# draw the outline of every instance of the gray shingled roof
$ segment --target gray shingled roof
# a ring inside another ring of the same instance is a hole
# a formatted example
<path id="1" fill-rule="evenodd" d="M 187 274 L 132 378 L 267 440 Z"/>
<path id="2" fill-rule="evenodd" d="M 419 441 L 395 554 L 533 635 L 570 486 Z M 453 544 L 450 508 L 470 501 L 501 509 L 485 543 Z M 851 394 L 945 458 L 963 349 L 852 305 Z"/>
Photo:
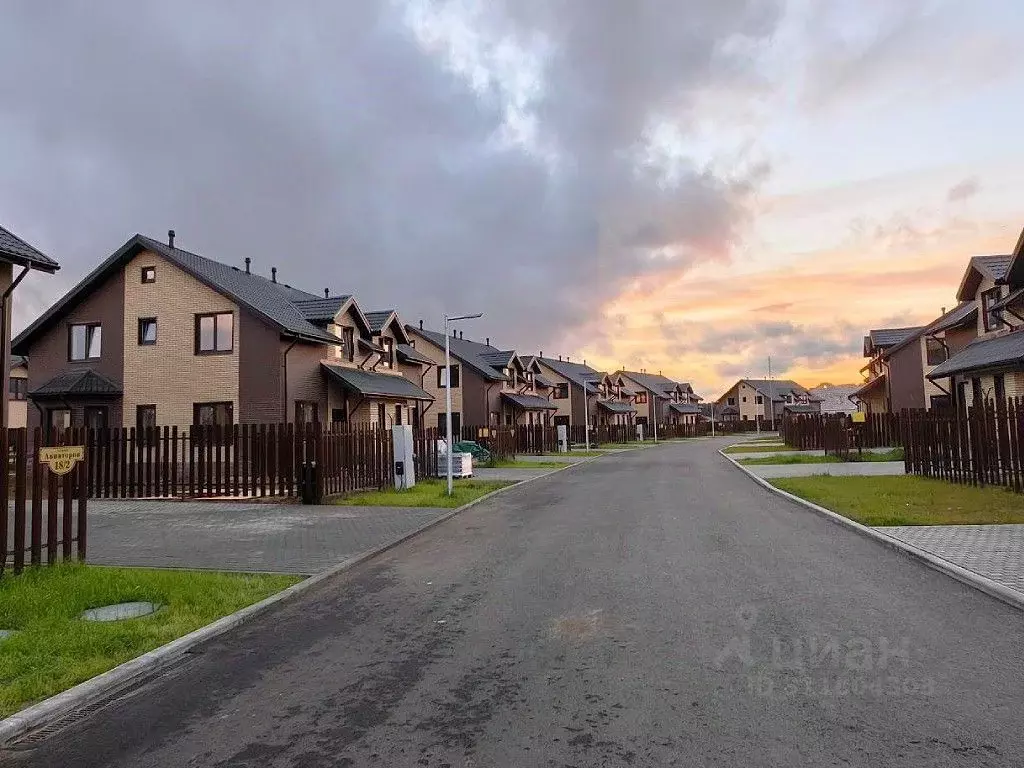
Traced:
<path id="1" fill-rule="evenodd" d="M 658 396 L 663 396 L 668 392 L 674 390 L 678 385 L 676 382 L 662 375 L 623 370 L 617 372 L 617 375 L 621 375 L 635 382 L 643 388 L 652 392 L 659 393 Z"/>
<path id="2" fill-rule="evenodd" d="M 85 397 L 89 396 L 102 397 L 118 396 L 123 393 L 121 387 L 102 375 L 90 369 L 76 369 L 59 374 L 29 393 L 31 397 L 38 398 L 62 397 L 66 396 Z"/>
<path id="3" fill-rule="evenodd" d="M 542 374 L 536 373 L 538 374 L 534 374 L 534 381 L 537 385 L 548 388 L 551 388 L 555 386 L 555 382 Z"/>
<path id="4" fill-rule="evenodd" d="M 482 359 L 495 368 L 500 369 L 508 366 L 515 355 L 514 351 L 506 350 L 501 350 L 494 352 L 487 352 L 480 355 Z"/>
<path id="5" fill-rule="evenodd" d="M 955 308 L 931 323 L 925 330 L 926 333 L 932 334 L 951 329 L 974 319 L 976 319 L 978 309 L 975 301 L 966 301 L 961 303 Z"/>
<path id="6" fill-rule="evenodd" d="M 873 346 L 877 348 L 886 348 L 900 343 L 909 337 L 915 335 L 923 329 L 923 325 L 914 327 L 876 329 L 870 330 L 868 335 Z"/>
<path id="7" fill-rule="evenodd" d="M 400 360 L 415 363 L 430 365 L 436 364 L 433 360 L 420 353 L 413 347 L 407 344 L 397 344 L 396 350 Z"/>
<path id="8" fill-rule="evenodd" d="M 523 410 L 557 410 L 557 406 L 554 405 L 546 399 L 534 395 L 518 394 L 503 392 L 500 397 L 511 402 L 514 406 Z"/>
<path id="9" fill-rule="evenodd" d="M 284 333 L 304 340 L 330 344 L 341 344 L 338 338 L 310 322 L 295 302 L 300 296 L 313 301 L 315 296 L 268 279 L 163 243 L 141 235 L 135 235 L 39 317 L 14 340 L 13 347 L 27 347 L 35 336 L 87 297 L 93 289 L 138 253 L 145 250 L 153 251 L 221 294 L 226 296 Z"/>
<path id="10" fill-rule="evenodd" d="M 0 227 L 0 260 L 10 262 L 46 272 L 52 273 L 61 268 L 58 263 L 3 227 Z"/>
<path id="11" fill-rule="evenodd" d="M 988 256 L 980 256 L 974 257 L 973 262 L 981 271 L 987 272 L 992 279 L 999 280 L 1005 277 L 1013 257 L 1010 255 L 990 255 Z"/>
<path id="12" fill-rule="evenodd" d="M 568 379 L 580 387 L 584 387 L 589 394 L 596 394 L 597 390 L 592 383 L 600 380 L 603 374 L 584 364 L 547 358 L 538 358 L 542 363 L 563 377 Z"/>
<path id="13" fill-rule="evenodd" d="M 670 403 L 669 409 L 681 414 L 697 414 L 701 412 L 700 408 L 697 404 L 685 403 Z"/>
<path id="14" fill-rule="evenodd" d="M 340 309 L 351 297 L 347 295 L 325 298 L 322 297 L 295 301 L 296 306 L 304 318 L 312 322 L 332 322 Z"/>
<path id="15" fill-rule="evenodd" d="M 599 400 L 597 404 L 600 407 L 612 413 L 636 413 L 636 408 L 630 404 L 613 401 L 603 401 Z"/>
<path id="16" fill-rule="evenodd" d="M 791 394 L 798 397 L 806 396 L 812 400 L 817 400 L 808 390 L 792 380 L 774 379 L 770 380 L 750 379 L 741 380 L 763 395 L 771 397 L 774 402 L 781 402 L 785 400 L 786 396 Z"/>
<path id="17" fill-rule="evenodd" d="M 378 333 L 381 331 L 388 320 L 396 311 L 392 309 L 386 310 L 370 311 L 365 313 L 368 322 L 372 333 Z"/>
<path id="18" fill-rule="evenodd" d="M 944 378 L 956 374 L 992 368 L 1011 366 L 1017 368 L 1024 368 L 1024 332 L 1018 331 L 995 337 L 982 337 L 974 340 L 958 353 L 936 367 L 926 376 L 930 379 Z"/>
<path id="19" fill-rule="evenodd" d="M 401 399 L 434 400 L 432 396 L 411 381 L 401 376 L 374 372 L 321 363 L 321 367 L 328 377 L 346 389 L 367 396 Z"/>
<path id="20" fill-rule="evenodd" d="M 490 381 L 504 381 L 508 378 L 485 359 L 484 355 L 502 352 L 496 348 L 468 340 L 449 336 L 450 353 L 463 364 Z M 406 330 L 411 333 L 420 335 L 443 350 L 445 344 L 444 334 L 433 331 L 415 328 L 407 325 Z"/>

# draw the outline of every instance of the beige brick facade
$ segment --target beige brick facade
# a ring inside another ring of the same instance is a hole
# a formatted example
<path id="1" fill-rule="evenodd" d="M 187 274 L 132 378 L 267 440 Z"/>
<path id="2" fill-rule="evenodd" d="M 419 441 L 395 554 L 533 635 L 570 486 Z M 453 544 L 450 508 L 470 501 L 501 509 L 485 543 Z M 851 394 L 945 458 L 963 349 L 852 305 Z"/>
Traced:
<path id="1" fill-rule="evenodd" d="M 228 299 L 157 255 L 145 251 L 130 261 L 124 268 L 124 371 L 123 426 L 135 426 L 137 405 L 156 404 L 158 424 L 185 426 L 193 424 L 193 404 L 203 402 L 232 402 L 237 415 L 239 405 L 238 390 L 239 371 L 238 346 L 239 308 Z M 195 332 L 196 314 L 230 312 L 233 316 L 233 348 L 230 354 L 195 355 Z M 140 345 L 138 337 L 139 318 L 157 318 L 157 342 L 151 345 Z M 141 268 L 156 266 L 156 282 L 142 283 Z"/>

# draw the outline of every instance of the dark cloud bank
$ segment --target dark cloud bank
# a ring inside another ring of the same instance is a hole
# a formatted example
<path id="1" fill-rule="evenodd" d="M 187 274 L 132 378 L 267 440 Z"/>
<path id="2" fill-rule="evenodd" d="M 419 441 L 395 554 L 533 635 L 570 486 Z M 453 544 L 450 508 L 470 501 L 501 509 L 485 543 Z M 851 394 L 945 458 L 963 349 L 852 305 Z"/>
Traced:
<path id="1" fill-rule="evenodd" d="M 157 236 L 174 227 L 180 246 L 239 265 L 247 255 L 264 274 L 274 265 L 287 283 L 356 293 L 367 307 L 397 306 L 408 319 L 437 317 L 445 310 L 488 310 L 480 331 L 527 349 L 557 342 L 561 328 L 584 322 L 630 277 L 726 254 L 743 221 L 754 178 L 719 178 L 685 162 L 672 173 L 638 162 L 640 140 L 651 121 L 666 117 L 688 124 L 696 89 L 729 85 L 749 75 L 750 62 L 741 51 L 771 35 L 780 11 L 773 0 L 711 0 L 680 2 L 546 2 L 526 0 L 487 3 L 477 22 L 492 36 L 545 41 L 542 84 L 529 105 L 544 154 L 494 141 L 507 114 L 501 88 L 473 89 L 438 56 L 424 52 L 403 20 L 403 9 L 391 2 L 218 3 L 46 2 L 16 0 L 5 4 L 0 49 L 0 222 L 43 247 L 66 266 L 59 280 L 32 279 L 21 294 L 17 320 L 23 323 L 137 230 Z"/>

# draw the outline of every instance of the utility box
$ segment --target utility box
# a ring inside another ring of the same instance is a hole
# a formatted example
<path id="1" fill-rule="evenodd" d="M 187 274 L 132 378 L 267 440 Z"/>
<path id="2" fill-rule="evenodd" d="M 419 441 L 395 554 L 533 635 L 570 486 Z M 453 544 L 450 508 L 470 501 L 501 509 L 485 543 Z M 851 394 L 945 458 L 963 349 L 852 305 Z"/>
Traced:
<path id="1" fill-rule="evenodd" d="M 638 441 L 643 442 L 644 440 L 644 426 L 641 422 L 636 425 L 636 433 Z"/>
<path id="2" fill-rule="evenodd" d="M 413 433 L 411 425 L 394 425 L 392 429 L 394 462 L 393 471 L 395 488 L 400 490 L 414 487 L 416 482 L 415 473 Z"/>
<path id="3" fill-rule="evenodd" d="M 563 425 L 557 425 L 557 435 L 558 451 L 561 453 L 565 453 L 569 451 L 568 438 L 568 429 L 566 425 L 562 424 Z"/>

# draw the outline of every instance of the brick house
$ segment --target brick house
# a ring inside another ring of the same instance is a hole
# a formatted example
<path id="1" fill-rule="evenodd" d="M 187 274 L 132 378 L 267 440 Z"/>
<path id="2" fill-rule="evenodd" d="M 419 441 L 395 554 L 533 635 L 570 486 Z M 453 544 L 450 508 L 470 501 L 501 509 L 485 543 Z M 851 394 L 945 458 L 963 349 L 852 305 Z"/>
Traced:
<path id="1" fill-rule="evenodd" d="M 699 405 L 701 398 L 695 394 L 690 384 L 676 382 L 660 374 L 653 374 L 646 371 L 635 371 L 619 370 L 615 375 L 620 377 L 637 392 L 635 400 L 638 410 L 636 422 L 644 425 L 646 429 L 656 420 L 659 425 L 668 424 L 695 424 L 700 416 Z"/>
<path id="2" fill-rule="evenodd" d="M 785 413 L 820 413 L 822 399 L 815 396 L 806 388 L 791 380 L 779 379 L 740 379 L 717 400 L 716 417 L 726 421 L 766 421 L 770 423 L 782 418 Z"/>
<path id="3" fill-rule="evenodd" d="M 602 379 L 602 373 L 582 363 L 574 363 L 560 357 L 556 359 L 544 357 L 542 352 L 537 358 L 545 378 L 553 383 L 551 402 L 556 408 L 552 416 L 552 424 L 583 427 L 588 419 L 587 413 L 594 414 L 599 394 L 597 384 Z"/>
<path id="4" fill-rule="evenodd" d="M 22 356 L 15 355 L 11 357 L 8 390 L 9 400 L 8 428 L 23 428 L 27 426 L 28 420 L 28 404 L 27 400 L 28 384 L 28 359 Z"/>
<path id="5" fill-rule="evenodd" d="M 276 267 L 268 279 L 251 271 L 248 257 L 242 267 L 225 264 L 175 247 L 172 231 L 167 244 L 136 234 L 20 334 L 12 346 L 16 353 L 31 357 L 28 375 L 29 425 L 134 426 L 323 421 L 388 425 L 432 399 L 413 379 L 405 378 L 395 365 L 382 369 L 383 348 L 374 342 L 369 323 L 352 296 L 318 296 L 277 281 Z"/>
<path id="6" fill-rule="evenodd" d="M 864 340 L 864 353 L 870 360 L 863 370 L 867 373 L 867 381 L 850 395 L 851 399 L 857 402 L 859 410 L 875 413 L 896 412 L 906 409 L 946 409 L 952 407 L 951 390 L 948 378 L 934 380 L 928 377 L 934 369 L 966 346 L 976 335 L 977 306 L 974 301 L 963 301 L 927 325 L 922 327 L 872 330 Z"/>
<path id="7" fill-rule="evenodd" d="M 454 331 L 448 340 L 452 365 L 451 375 L 452 421 L 454 433 L 459 434 L 462 426 L 528 426 L 549 424 L 558 407 L 548 399 L 553 391 L 553 381 L 543 375 L 543 368 L 532 358 L 523 359 L 513 350 L 502 350 L 491 345 L 489 338 L 483 343 L 464 338 L 464 334 Z M 441 431 L 446 429 L 445 401 L 448 378 L 444 365 L 445 338 L 443 333 L 422 328 L 422 322 L 419 327 L 407 325 L 406 329 L 416 353 L 432 361 L 435 371 L 424 380 L 424 389 L 435 401 L 436 425 Z M 426 426 L 436 426 L 426 421 Z"/>
<path id="8" fill-rule="evenodd" d="M 973 303 L 976 313 L 973 329 L 976 336 L 926 375 L 933 383 L 945 382 L 956 408 L 961 411 L 984 400 L 1001 401 L 1006 398 L 1024 396 L 1024 277 L 1024 232 L 1022 232 L 1011 256 L 972 257 L 959 288 L 957 298 L 964 302 Z"/>

